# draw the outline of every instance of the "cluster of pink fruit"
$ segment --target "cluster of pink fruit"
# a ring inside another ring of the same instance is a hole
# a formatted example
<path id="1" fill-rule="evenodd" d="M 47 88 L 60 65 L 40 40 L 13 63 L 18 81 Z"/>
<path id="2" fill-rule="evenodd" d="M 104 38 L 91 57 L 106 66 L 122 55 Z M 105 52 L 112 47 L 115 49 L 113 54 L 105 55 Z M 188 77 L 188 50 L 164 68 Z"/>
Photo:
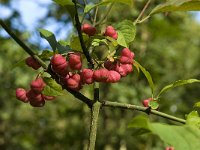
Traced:
<path id="1" fill-rule="evenodd" d="M 50 101 L 48 100 L 52 100 L 56 97 L 51 96 L 47 96 L 42 94 L 42 92 L 46 85 L 43 80 L 43 79 L 39 77 L 40 78 L 36 78 L 38 79 L 32 81 L 30 85 L 31 90 L 26 90 L 22 88 L 17 88 L 16 91 L 16 98 L 21 101 L 26 103 L 30 102 L 30 106 L 31 105 L 35 107 L 41 107 L 45 104 L 45 100 Z"/>
<path id="2" fill-rule="evenodd" d="M 102 68 L 95 70 L 84 68 L 86 69 L 82 69 L 82 64 L 81 57 L 80 53 L 70 53 L 69 55 L 68 62 L 61 54 L 57 54 L 55 55 L 51 58 L 51 62 L 52 70 L 59 75 L 64 84 L 70 89 L 78 91 L 82 88 L 82 85 L 87 84 L 91 84 L 95 81 L 97 82 L 114 83 L 119 81 L 121 77 L 125 77 L 128 73 L 132 72 L 133 68 L 132 67 L 134 55 L 128 48 L 124 48 L 121 53 L 120 59 L 116 61 L 112 62 L 108 60 L 104 63 L 104 68 Z"/>
<path id="3" fill-rule="evenodd" d="M 91 84 L 94 82 L 117 83 L 122 77 L 124 77 L 133 71 L 133 66 L 134 53 L 129 50 L 128 48 L 124 48 L 121 52 L 119 59 L 118 59 L 112 61 L 107 59 L 104 63 L 104 67 L 100 68 L 96 70 L 86 68 L 82 69 L 82 63 L 81 54 L 77 52 L 69 52 L 66 58 L 60 54 L 56 54 L 51 58 L 50 63 L 52 70 L 59 76 L 61 83 L 71 90 L 79 91 L 84 84 Z M 19 88 L 16 91 L 16 98 L 24 102 L 29 102 L 33 106 L 44 106 L 45 100 L 49 100 L 55 97 L 48 97 L 41 94 L 42 90 L 44 89 L 45 85 L 42 79 L 39 78 L 34 81 L 32 81 L 31 86 L 31 90 L 27 91 L 25 89 Z M 84 24 L 82 27 L 82 31 L 90 36 L 96 35 L 96 28 L 88 24 Z M 115 30 L 112 26 L 107 26 L 103 36 L 108 36 L 114 39 L 118 38 L 117 32 Z M 25 62 L 30 67 L 36 70 L 42 66 L 32 57 L 28 57 Z"/>

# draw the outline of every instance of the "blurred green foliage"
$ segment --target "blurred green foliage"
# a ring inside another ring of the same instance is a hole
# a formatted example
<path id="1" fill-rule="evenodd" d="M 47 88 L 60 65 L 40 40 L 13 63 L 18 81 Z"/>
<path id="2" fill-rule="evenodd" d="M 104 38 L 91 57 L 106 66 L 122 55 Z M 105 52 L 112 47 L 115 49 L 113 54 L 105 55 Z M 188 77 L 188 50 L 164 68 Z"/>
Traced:
<path id="1" fill-rule="evenodd" d="M 68 149 L 73 150 L 86 149 L 89 132 L 89 119 L 90 113 L 88 108 L 66 92 L 65 96 L 59 97 L 54 101 L 48 103 L 42 108 L 33 108 L 27 104 L 22 103 L 16 100 L 15 95 L 15 88 L 20 87 L 29 88 L 29 82 L 36 77 L 38 73 L 24 65 L 13 68 L 16 63 L 28 56 L 22 50 L 14 41 L 3 36 L 0 39 L 0 141 L 0 149 L 11 150 L 34 150 L 43 149 L 54 150 L 58 149 L 61 150 Z M 137 25 L 137 33 L 135 41 L 131 44 L 131 48 L 135 53 L 135 59 L 141 63 L 151 73 L 158 91 L 162 87 L 175 81 L 181 79 L 195 78 L 200 79 L 200 72 L 199 67 L 200 53 L 199 49 L 200 45 L 200 24 L 196 22 L 191 13 L 179 12 L 174 13 L 155 15 L 146 22 L 142 24 Z M 134 136 L 127 126 L 131 118 L 141 113 L 135 111 L 119 110 L 108 108 L 103 108 L 100 113 L 96 149 L 115 150 L 119 149 L 122 150 L 160 150 L 167 146 L 155 137 L 147 135 L 139 136 Z M 149 87 L 145 78 L 141 73 L 138 75 L 136 70 L 118 83 L 109 85 L 105 84 L 101 85 L 101 98 L 106 100 L 122 102 L 140 105 L 142 100 L 151 96 L 151 92 Z M 200 84 L 193 84 L 183 87 L 179 87 L 163 95 L 160 102 L 160 106 L 159 110 L 182 118 L 193 109 L 193 105 L 200 97 Z M 107 22 L 110 23 L 123 20 L 124 18 L 132 20 L 136 18 L 138 14 L 144 4 L 144 0 L 134 1 L 134 8 L 129 8 L 124 5 L 114 5 Z M 64 11 L 57 6 L 50 10 L 47 17 L 54 17 L 60 21 L 68 22 L 70 19 L 64 20 L 60 19 Z M 149 120 L 176 124 L 158 117 L 150 116 Z M 85 87 L 81 92 L 90 97 L 91 87 Z M 17 31 L 18 35 L 26 41 L 30 38 L 27 35 Z M 13 16 L 6 22 L 12 26 L 12 19 L 17 16 Z M 35 50 L 41 49 L 37 46 L 29 45 Z M 99 14 L 105 10 L 101 9 Z M 9 1 L 2 1 L 7 4 Z"/>

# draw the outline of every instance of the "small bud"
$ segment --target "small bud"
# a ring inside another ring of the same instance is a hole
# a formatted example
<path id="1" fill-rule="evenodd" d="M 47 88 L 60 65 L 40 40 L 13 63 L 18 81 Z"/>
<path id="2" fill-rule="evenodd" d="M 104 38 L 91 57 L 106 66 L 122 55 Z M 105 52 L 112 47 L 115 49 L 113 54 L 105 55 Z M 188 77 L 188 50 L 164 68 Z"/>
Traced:
<path id="1" fill-rule="evenodd" d="M 26 90 L 22 88 L 17 88 L 16 91 L 16 98 L 21 101 L 25 103 L 27 103 L 29 101 L 27 96 L 26 95 Z"/>
<path id="2" fill-rule="evenodd" d="M 26 57 L 25 63 L 30 67 L 31 67 L 36 70 L 40 68 L 42 66 L 32 57 L 28 57 L 27 59 Z"/>
<path id="3" fill-rule="evenodd" d="M 170 147 L 166 147 L 165 150 L 175 150 L 175 148 L 171 146 Z"/>
<path id="4" fill-rule="evenodd" d="M 84 23 L 86 24 L 83 24 L 81 28 L 82 32 L 86 33 L 87 35 L 91 36 L 95 35 L 96 31 L 96 28 L 90 25 L 90 24 Z"/>
<path id="5" fill-rule="evenodd" d="M 154 100 L 151 98 L 150 98 L 143 100 L 142 103 L 144 107 L 149 107 L 149 101 Z"/>

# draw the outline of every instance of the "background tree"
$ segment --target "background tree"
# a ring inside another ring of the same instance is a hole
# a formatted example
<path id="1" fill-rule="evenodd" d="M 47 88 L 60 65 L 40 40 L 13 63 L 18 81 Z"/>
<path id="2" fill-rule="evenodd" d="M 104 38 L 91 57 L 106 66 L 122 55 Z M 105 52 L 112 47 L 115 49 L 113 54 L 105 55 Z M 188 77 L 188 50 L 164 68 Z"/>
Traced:
<path id="1" fill-rule="evenodd" d="M 28 56 L 19 50 L 22 49 L 7 37 L 2 35 L 0 39 L 1 46 L 0 57 L 1 91 L 0 89 L 1 110 L 0 117 L 1 123 L 0 127 L 1 133 L 0 143 L 2 149 L 64 149 L 68 148 L 73 149 L 86 149 L 89 126 L 89 110 L 83 104 L 73 100 L 73 96 L 68 94 L 50 103 L 41 109 L 35 109 L 16 101 L 14 95 L 15 88 L 19 86 L 27 87 L 29 82 L 34 78 L 34 72 L 29 70 L 24 65 L 13 69 L 13 65 Z M 157 87 L 161 87 L 179 79 L 199 78 L 198 62 L 200 55 L 198 50 L 199 46 L 199 35 L 198 31 L 200 27 L 191 13 L 177 12 L 179 13 L 173 13 L 156 15 L 138 27 L 136 39 L 131 46 L 137 56 L 137 60 L 147 68 L 154 78 Z M 106 109 L 102 109 L 99 124 L 98 130 L 104 132 L 99 132 L 95 149 L 164 149 L 164 144 L 154 138 L 147 135 L 140 137 L 133 136 L 131 130 L 127 130 L 127 125 L 131 119 L 139 113 L 135 111 L 131 112 L 124 110 Z M 102 90 L 107 92 L 102 94 L 100 98 L 140 105 L 142 100 L 151 96 L 151 92 L 144 76 L 137 77 L 136 70 L 135 72 L 123 80 L 116 84 L 106 85 L 101 86 Z M 164 95 L 159 110 L 179 117 L 183 117 L 192 110 L 193 105 L 199 97 L 198 89 L 200 88 L 198 84 L 178 88 Z M 137 18 L 139 11 L 144 5 L 145 1 L 135 1 L 134 6 L 129 8 L 125 5 L 117 4 L 113 5 L 106 22 L 112 23 L 127 18 L 132 20 Z M 48 13 L 36 28 L 46 26 L 48 18 L 52 18 L 61 23 L 66 27 L 70 19 L 64 8 L 54 4 L 50 4 Z M 7 19 L 7 23 L 14 29 L 19 37 L 26 41 L 31 37 L 21 33 L 27 30 L 21 30 L 22 26 L 20 22 L 20 14 L 13 9 L 13 15 Z M 36 50 L 42 50 L 43 46 L 39 44 L 41 39 L 38 39 L 29 46 Z M 151 116 L 150 119 L 155 121 L 170 122 L 161 118 Z M 83 89 L 83 93 L 91 97 L 90 93 L 91 87 Z M 10 1 L 1 1 L 1 4 L 10 7 Z M 97 17 L 100 17 L 105 8 L 101 8 Z M 150 8 L 157 4 L 151 3 Z M 62 27 L 57 30 L 63 31 Z"/>

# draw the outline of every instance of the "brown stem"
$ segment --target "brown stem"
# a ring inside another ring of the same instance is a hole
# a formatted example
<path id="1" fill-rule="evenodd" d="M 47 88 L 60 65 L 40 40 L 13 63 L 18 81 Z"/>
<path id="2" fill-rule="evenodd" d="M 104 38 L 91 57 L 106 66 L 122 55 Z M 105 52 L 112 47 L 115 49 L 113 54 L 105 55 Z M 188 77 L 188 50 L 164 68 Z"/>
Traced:
<path id="1" fill-rule="evenodd" d="M 78 9 L 76 0 L 73 0 L 74 5 L 75 9 L 75 22 L 76 22 L 75 24 L 78 34 L 81 46 L 84 54 L 89 64 L 89 68 L 94 68 L 94 64 L 88 50 L 87 49 L 84 42 L 81 30 L 81 25 L 78 14 Z"/>

